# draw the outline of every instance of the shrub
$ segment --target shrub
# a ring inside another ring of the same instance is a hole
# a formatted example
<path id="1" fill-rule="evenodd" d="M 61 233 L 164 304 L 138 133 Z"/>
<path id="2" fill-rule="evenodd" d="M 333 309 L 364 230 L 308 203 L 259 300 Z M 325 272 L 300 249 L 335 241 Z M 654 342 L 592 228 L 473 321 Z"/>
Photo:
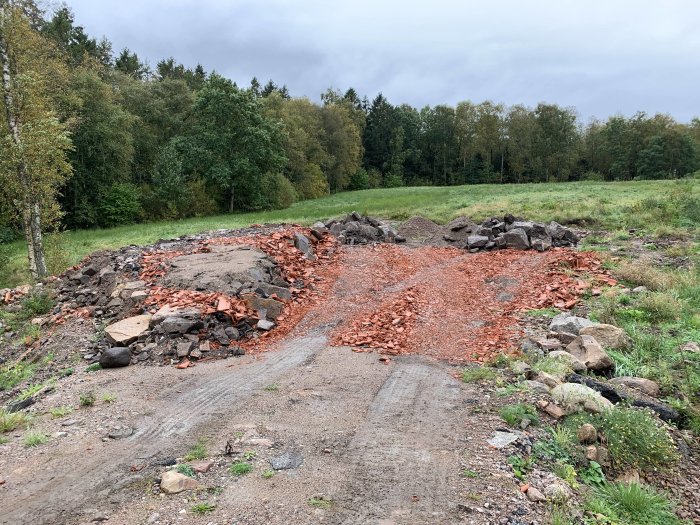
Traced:
<path id="1" fill-rule="evenodd" d="M 674 512 L 674 504 L 663 495 L 652 488 L 635 483 L 628 484 L 622 483 L 606 483 L 594 490 L 592 494 L 584 503 L 584 509 L 598 517 L 596 523 L 612 523 L 622 525 L 681 525 L 681 522 Z M 606 518 L 603 522 L 601 518 Z"/>
<path id="2" fill-rule="evenodd" d="M 112 227 L 117 225 L 134 223 L 140 218 L 142 211 L 140 199 L 141 196 L 138 187 L 129 183 L 119 183 L 113 185 L 103 193 L 100 197 L 97 209 L 98 213 L 97 218 L 98 225 L 104 227 Z"/>
<path id="3" fill-rule="evenodd" d="M 539 421 L 535 407 L 531 405 L 519 403 L 521 404 L 506 405 L 502 408 L 499 413 L 502 418 L 511 426 L 519 426 L 523 420 L 527 420 L 531 424 L 538 425 Z"/>
<path id="4" fill-rule="evenodd" d="M 348 186 L 347 190 L 362 190 L 370 188 L 370 183 L 369 176 L 368 172 L 364 169 L 360 167 L 351 177 Z"/>
<path id="5" fill-rule="evenodd" d="M 266 207 L 273 209 L 280 209 L 287 208 L 296 202 L 297 196 L 296 190 L 290 181 L 280 173 L 268 173 L 263 176 L 262 183 L 262 189 Z"/>
<path id="6" fill-rule="evenodd" d="M 195 477 L 195 473 L 193 469 L 190 465 L 184 464 L 178 464 L 176 468 L 176 471 L 181 474 L 194 478 Z"/>
<path id="7" fill-rule="evenodd" d="M 294 186 L 289 183 L 289 187 L 291 191 L 287 190 L 287 186 L 285 182 L 285 191 L 291 196 L 295 196 L 294 188 L 301 199 L 315 199 L 329 194 L 328 183 L 324 174 L 320 167 L 314 163 L 307 163 L 305 166 L 298 179 L 296 177 Z M 293 199 L 289 204 L 280 207 L 287 207 L 295 201 Z M 289 182 L 284 176 L 284 181 Z"/>
<path id="8" fill-rule="evenodd" d="M 94 392 L 87 392 L 79 394 L 79 402 L 81 407 L 89 407 L 94 405 L 96 399 Z"/>

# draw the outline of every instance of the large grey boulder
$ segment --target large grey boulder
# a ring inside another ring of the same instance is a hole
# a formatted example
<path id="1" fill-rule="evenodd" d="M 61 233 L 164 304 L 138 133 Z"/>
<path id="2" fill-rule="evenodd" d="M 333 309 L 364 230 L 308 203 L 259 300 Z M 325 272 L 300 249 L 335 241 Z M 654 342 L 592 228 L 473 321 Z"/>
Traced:
<path id="1" fill-rule="evenodd" d="M 575 316 L 565 312 L 554 317 L 550 323 L 550 330 L 554 332 L 578 335 L 583 328 L 595 325 L 595 323 L 585 318 Z"/>
<path id="2" fill-rule="evenodd" d="M 614 368 L 614 362 L 605 351 L 601 345 L 591 336 L 587 335 L 583 335 L 578 337 L 566 347 L 566 351 L 584 363 L 588 369 L 601 372 Z"/>
<path id="3" fill-rule="evenodd" d="M 99 363 L 102 368 L 115 368 L 128 366 L 131 361 L 131 353 L 129 347 L 114 347 L 106 350 L 100 355 Z"/>
<path id="4" fill-rule="evenodd" d="M 546 227 L 542 224 L 534 223 L 529 233 L 529 236 L 531 247 L 536 250 L 542 252 L 550 249 L 552 245 L 552 241 L 550 235 L 546 231 Z"/>
<path id="5" fill-rule="evenodd" d="M 579 333 L 579 335 L 585 335 L 593 337 L 600 345 L 606 348 L 618 349 L 622 349 L 627 347 L 631 344 L 631 340 L 624 330 L 615 326 L 607 324 L 594 324 L 594 325 L 582 328 Z"/>
<path id="6" fill-rule="evenodd" d="M 512 248 L 522 250 L 526 250 L 530 248 L 530 244 L 526 232 L 522 229 L 516 228 L 510 230 L 503 234 L 503 238 L 505 242 L 505 246 L 508 248 Z"/>
<path id="7" fill-rule="evenodd" d="M 553 399 L 570 413 L 584 411 L 597 413 L 612 409 L 614 405 L 608 400 L 602 397 L 601 394 L 585 385 L 573 383 L 565 383 L 553 388 L 550 393 Z"/>

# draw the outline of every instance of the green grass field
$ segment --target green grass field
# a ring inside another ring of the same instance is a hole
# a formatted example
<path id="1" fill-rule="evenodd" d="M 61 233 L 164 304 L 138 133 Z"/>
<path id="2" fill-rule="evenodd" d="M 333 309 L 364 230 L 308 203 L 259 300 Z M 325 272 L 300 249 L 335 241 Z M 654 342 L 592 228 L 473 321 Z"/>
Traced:
<path id="1" fill-rule="evenodd" d="M 256 223 L 276 223 L 283 222 L 309 224 L 318 220 L 342 215 L 354 210 L 390 219 L 403 220 L 415 215 L 423 215 L 438 222 L 446 222 L 459 215 L 469 215 L 476 219 L 511 213 L 535 220 L 554 220 L 564 223 L 573 223 L 611 230 L 639 228 L 653 232 L 660 228 L 697 230 L 700 223 L 700 180 L 686 181 L 588 182 L 509 185 L 476 185 L 453 187 L 412 187 L 346 192 L 316 200 L 300 202 L 287 209 L 264 212 L 222 215 L 177 221 L 149 223 L 99 230 L 69 231 L 64 234 L 61 243 L 68 264 L 72 264 L 98 249 L 116 248 L 131 244 L 146 244 L 154 241 L 213 229 L 242 227 Z M 26 265 L 26 247 L 22 241 L 5 246 L 7 263 L 0 270 L 0 287 L 14 286 L 28 280 Z"/>

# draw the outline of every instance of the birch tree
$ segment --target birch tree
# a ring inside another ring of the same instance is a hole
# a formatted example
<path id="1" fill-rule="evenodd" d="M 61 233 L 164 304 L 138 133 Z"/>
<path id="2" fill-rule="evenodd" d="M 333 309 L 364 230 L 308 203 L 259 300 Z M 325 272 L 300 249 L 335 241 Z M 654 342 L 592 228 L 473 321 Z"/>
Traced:
<path id="1" fill-rule="evenodd" d="M 0 0 L 0 64 L 2 71 L 2 100 L 4 120 L 0 130 L 0 189 L 21 219 L 28 248 L 29 268 L 33 278 L 40 279 L 48 275 L 42 237 L 43 229 L 59 218 L 60 214 L 56 200 L 58 189 L 72 171 L 66 155 L 72 144 L 66 126 L 58 119 L 53 107 L 54 91 L 59 89 L 68 72 L 56 49 L 33 28 L 21 5 L 10 0 Z"/>

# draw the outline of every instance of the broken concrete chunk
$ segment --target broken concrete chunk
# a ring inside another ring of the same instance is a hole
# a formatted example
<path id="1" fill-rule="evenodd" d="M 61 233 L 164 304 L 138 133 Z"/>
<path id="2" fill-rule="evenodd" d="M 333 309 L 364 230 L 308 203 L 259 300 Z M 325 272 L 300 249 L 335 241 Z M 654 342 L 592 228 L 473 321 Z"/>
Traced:
<path id="1" fill-rule="evenodd" d="M 137 340 L 139 336 L 148 330 L 151 316 L 147 314 L 131 317 L 108 326 L 105 330 L 106 336 L 111 342 L 116 344 L 127 345 Z"/>
<path id="2" fill-rule="evenodd" d="M 243 298 L 247 307 L 252 310 L 258 312 L 264 311 L 266 319 L 274 321 L 282 314 L 284 307 L 284 303 L 270 298 L 263 298 L 253 294 L 245 294 Z"/>
<path id="3" fill-rule="evenodd" d="M 269 460 L 271 467 L 275 470 L 287 470 L 299 467 L 303 462 L 303 457 L 299 452 L 287 451 L 280 455 L 272 458 Z"/>
<path id="4" fill-rule="evenodd" d="M 295 231 L 294 236 L 294 246 L 305 255 L 306 258 L 311 260 L 315 258 L 313 248 L 309 239 L 304 235 Z"/>

